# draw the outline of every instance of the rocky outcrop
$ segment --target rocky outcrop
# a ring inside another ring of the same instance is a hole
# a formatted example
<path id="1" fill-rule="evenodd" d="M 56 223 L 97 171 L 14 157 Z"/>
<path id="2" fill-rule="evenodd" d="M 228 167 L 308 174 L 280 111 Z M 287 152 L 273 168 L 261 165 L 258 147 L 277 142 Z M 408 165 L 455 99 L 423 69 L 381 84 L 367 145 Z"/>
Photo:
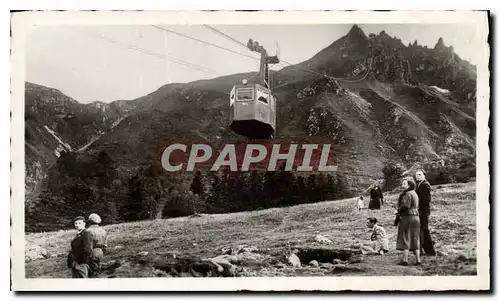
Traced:
<path id="1" fill-rule="evenodd" d="M 333 93 L 340 96 L 347 94 L 347 90 L 343 88 L 338 81 L 331 77 L 325 76 L 315 81 L 303 89 L 297 94 L 297 98 L 302 99 L 306 98 L 311 96 L 318 95 L 324 92 L 328 92 Z"/>
<path id="2" fill-rule="evenodd" d="M 25 261 L 28 262 L 41 259 L 45 259 L 50 257 L 50 255 L 47 251 L 47 250 L 37 245 L 31 243 L 27 243 L 26 245 L 25 254 Z"/>
<path id="3" fill-rule="evenodd" d="M 343 131 L 343 123 L 339 120 L 337 116 L 331 112 L 328 108 L 324 107 L 315 107 L 309 110 L 309 116 L 307 119 L 305 126 L 308 132 L 308 136 L 326 136 L 338 145 L 346 142 L 346 140 Z"/>
<path id="4" fill-rule="evenodd" d="M 293 275 L 299 270 L 309 270 L 322 273 L 334 272 L 339 273 L 346 271 L 356 271 L 361 272 L 365 270 L 354 266 L 362 260 L 356 260 L 356 251 L 328 248 L 313 248 L 304 246 L 291 250 L 286 251 L 279 249 L 260 251 L 252 246 L 238 246 L 221 248 L 221 254 L 214 257 L 202 257 L 176 252 L 165 252 L 161 253 L 144 251 L 119 261 L 112 261 L 104 264 L 101 277 L 105 278 L 126 277 L 240 277 L 288 275 Z M 231 254 L 225 254 L 228 250 L 232 250 Z"/>
<path id="5" fill-rule="evenodd" d="M 369 56 L 373 59 L 372 70 L 373 76 L 377 79 L 381 81 L 391 82 L 400 80 L 412 84 L 422 83 L 432 86 L 434 85 L 451 91 L 453 96 L 465 103 L 475 105 L 475 91 L 476 85 L 475 72 L 475 67 L 468 62 L 461 59 L 456 54 L 452 46 L 446 46 L 442 38 L 440 38 L 433 49 L 421 46 L 415 40 L 413 44 L 406 46 L 399 39 L 390 36 L 383 31 L 379 35 L 371 34 L 369 38 L 370 50 Z M 358 65 L 366 64 L 366 60 L 361 60 Z"/>

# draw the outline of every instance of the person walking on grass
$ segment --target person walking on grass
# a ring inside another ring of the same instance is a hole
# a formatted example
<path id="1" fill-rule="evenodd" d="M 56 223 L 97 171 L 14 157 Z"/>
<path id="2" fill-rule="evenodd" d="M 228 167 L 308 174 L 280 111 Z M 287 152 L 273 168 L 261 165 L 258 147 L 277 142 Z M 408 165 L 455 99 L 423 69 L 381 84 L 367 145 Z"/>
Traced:
<path id="1" fill-rule="evenodd" d="M 426 255 L 431 256 L 435 256 L 436 254 L 433 241 L 432 240 L 428 226 L 430 213 L 431 193 L 431 186 L 429 182 L 425 179 L 425 174 L 422 170 L 418 170 L 415 175 L 417 181 L 416 188 L 416 192 L 419 198 L 420 230 L 421 251 Z"/>
<path id="2" fill-rule="evenodd" d="M 403 251 L 403 259 L 397 264 L 402 265 L 409 265 L 408 261 L 409 251 L 413 251 L 416 258 L 416 264 L 420 265 L 421 261 L 420 256 L 420 223 L 418 207 L 419 209 L 419 199 L 417 194 L 415 191 L 415 183 L 409 179 L 402 180 L 402 187 L 404 190 L 399 197 L 398 202 L 398 208 L 396 213 L 399 218 L 396 219 L 398 225 L 398 229 L 396 249 Z"/>

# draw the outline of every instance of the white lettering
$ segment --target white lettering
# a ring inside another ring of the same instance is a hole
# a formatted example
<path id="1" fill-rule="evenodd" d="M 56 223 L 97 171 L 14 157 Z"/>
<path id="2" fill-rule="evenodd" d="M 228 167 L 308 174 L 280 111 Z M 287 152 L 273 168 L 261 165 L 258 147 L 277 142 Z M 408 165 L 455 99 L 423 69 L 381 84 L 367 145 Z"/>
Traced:
<path id="1" fill-rule="evenodd" d="M 204 162 L 211 158 L 212 154 L 212 150 L 210 146 L 209 145 L 201 144 L 194 144 L 191 149 L 191 150 L 186 170 L 189 171 L 193 171 L 195 163 L 199 163 Z M 198 152 L 199 150 L 203 150 L 203 154 L 202 156 L 198 156 Z"/>
<path id="2" fill-rule="evenodd" d="M 181 150 L 186 153 L 186 145 L 182 144 L 173 144 L 169 146 L 164 150 L 164 151 L 161 158 L 161 164 L 164 169 L 170 172 L 173 172 L 178 171 L 182 168 L 183 164 L 182 163 L 176 166 L 172 166 L 170 163 L 169 159 L 171 152 L 172 152 L 177 149 L 177 150 Z"/>
<path id="3" fill-rule="evenodd" d="M 247 144 L 246 148 L 241 169 L 243 171 L 248 171 L 250 163 L 256 163 L 261 161 L 266 157 L 267 153 L 267 149 L 263 145 L 253 144 Z M 254 150 L 257 150 L 258 152 L 257 156 L 252 156 Z"/>
<path id="4" fill-rule="evenodd" d="M 218 171 L 221 165 L 229 165 L 232 172 L 233 171 L 237 171 L 237 163 L 235 151 L 235 146 L 231 144 L 227 144 L 221 152 L 218 157 L 211 169 L 211 171 Z M 228 155 L 229 155 L 229 159 L 228 160 L 224 160 L 224 158 Z"/>
<path id="5" fill-rule="evenodd" d="M 302 165 L 300 165 L 297 169 L 297 171 L 311 171 L 314 169 L 313 168 L 310 164 L 311 159 L 313 150 L 317 148 L 319 146 L 316 144 L 304 144 L 306 145 L 302 145 L 302 148 L 306 150 L 304 155 Z"/>
<path id="6" fill-rule="evenodd" d="M 271 171 L 275 171 L 276 169 L 277 161 L 280 160 L 286 160 L 286 165 L 285 170 L 288 171 L 292 170 L 295 157 L 295 154 L 297 149 L 297 145 L 296 144 L 292 144 L 291 143 L 290 148 L 288 153 L 279 154 L 280 144 L 276 144 L 278 145 L 273 145 L 273 147 L 271 155 L 269 162 L 268 170 Z"/>
<path id="7" fill-rule="evenodd" d="M 330 144 L 326 144 L 322 146 L 324 147 L 323 148 L 320 160 L 320 165 L 319 163 L 318 171 L 337 171 L 337 166 L 326 166 L 328 159 L 331 145 Z"/>

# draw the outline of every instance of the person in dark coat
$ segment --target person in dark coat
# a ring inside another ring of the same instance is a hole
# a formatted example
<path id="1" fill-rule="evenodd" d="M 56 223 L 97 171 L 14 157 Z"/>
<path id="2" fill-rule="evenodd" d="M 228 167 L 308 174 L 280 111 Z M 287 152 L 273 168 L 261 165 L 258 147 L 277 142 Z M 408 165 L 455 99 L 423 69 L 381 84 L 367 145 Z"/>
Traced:
<path id="1" fill-rule="evenodd" d="M 398 198 L 398 208 L 396 213 L 399 217 L 398 224 L 398 229 L 396 249 L 404 251 L 403 259 L 397 264 L 402 265 L 408 265 L 408 261 L 409 251 L 413 251 L 416 258 L 416 264 L 420 266 L 420 233 L 419 210 L 418 212 L 419 202 L 418 196 L 415 190 L 415 184 L 412 180 L 406 179 L 402 181 L 402 187 L 405 189 Z"/>
<path id="2" fill-rule="evenodd" d="M 369 209 L 373 209 L 377 210 L 381 208 L 381 205 L 383 205 L 383 195 L 381 190 L 379 186 L 377 185 L 376 184 L 372 190 L 371 188 L 370 195 Z"/>
<path id="3" fill-rule="evenodd" d="M 425 255 L 434 256 L 436 255 L 434 244 L 430 235 L 428 224 L 430 213 L 431 191 L 431 186 L 429 182 L 425 179 L 425 174 L 422 170 L 418 170 L 415 175 L 417 182 L 416 187 L 416 191 L 419 198 L 419 211 L 420 215 L 421 237 L 421 248 Z"/>
<path id="4" fill-rule="evenodd" d="M 72 240 L 71 245 L 71 250 L 68 256 L 67 265 L 72 271 L 72 278 L 88 278 L 92 277 L 92 272 L 90 268 L 92 253 L 93 246 L 92 245 L 92 237 L 90 232 L 85 229 L 85 218 L 81 216 L 74 218 L 74 226 L 78 232 L 74 239 Z"/>

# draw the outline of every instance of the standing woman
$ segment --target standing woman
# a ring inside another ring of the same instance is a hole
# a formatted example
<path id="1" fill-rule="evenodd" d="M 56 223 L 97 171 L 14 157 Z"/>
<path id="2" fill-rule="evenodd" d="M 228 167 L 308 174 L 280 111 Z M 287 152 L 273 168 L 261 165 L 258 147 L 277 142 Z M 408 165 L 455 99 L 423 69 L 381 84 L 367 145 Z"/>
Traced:
<path id="1" fill-rule="evenodd" d="M 90 266 L 89 267 L 92 254 L 92 248 L 93 250 L 91 233 L 85 229 L 85 217 L 79 216 L 74 219 L 74 227 L 78 232 L 74 239 L 72 240 L 71 245 L 71 251 L 68 257 L 67 263 L 69 268 L 71 268 L 73 278 L 89 278 Z"/>
<path id="2" fill-rule="evenodd" d="M 421 262 L 420 257 L 420 222 L 418 209 L 419 203 L 418 196 L 415 191 L 415 184 L 412 180 L 406 179 L 402 182 L 403 189 L 405 189 L 399 198 L 397 214 L 399 217 L 397 241 L 396 250 L 404 250 L 403 260 L 397 264 L 402 265 L 408 265 L 408 261 L 409 251 L 413 251 L 416 257 L 416 264 L 419 266 Z"/>
<path id="3" fill-rule="evenodd" d="M 369 209 L 373 209 L 377 210 L 381 208 L 381 205 L 383 205 L 383 195 L 381 190 L 379 186 L 377 185 L 376 184 L 372 190 L 371 188 L 370 194 L 370 198 Z"/>

